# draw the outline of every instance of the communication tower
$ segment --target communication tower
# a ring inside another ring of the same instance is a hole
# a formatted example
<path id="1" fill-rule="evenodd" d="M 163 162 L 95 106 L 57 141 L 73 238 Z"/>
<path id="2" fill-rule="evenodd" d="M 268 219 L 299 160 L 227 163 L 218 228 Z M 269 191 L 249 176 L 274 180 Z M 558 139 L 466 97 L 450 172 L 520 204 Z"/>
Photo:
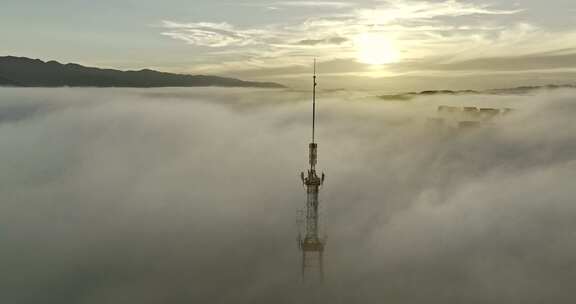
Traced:
<path id="1" fill-rule="evenodd" d="M 307 191 L 307 195 L 306 208 L 303 215 L 305 227 L 304 236 L 299 235 L 298 243 L 302 254 L 301 268 L 303 281 L 312 276 L 318 277 L 321 282 L 324 276 L 323 257 L 326 241 L 319 236 L 319 188 L 323 185 L 325 177 L 323 172 L 319 178 L 316 171 L 318 145 L 315 141 L 316 107 L 316 89 L 317 85 L 316 66 L 316 59 L 314 62 L 313 93 L 312 99 L 313 103 L 312 116 L 312 141 L 309 145 L 309 161 L 310 167 L 307 171 L 307 173 L 301 172 L 301 179 Z"/>

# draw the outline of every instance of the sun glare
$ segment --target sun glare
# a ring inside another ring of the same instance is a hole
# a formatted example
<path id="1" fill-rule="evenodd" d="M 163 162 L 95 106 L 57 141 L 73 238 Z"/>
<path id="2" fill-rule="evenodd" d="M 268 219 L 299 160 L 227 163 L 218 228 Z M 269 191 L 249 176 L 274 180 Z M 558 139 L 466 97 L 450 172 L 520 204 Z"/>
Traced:
<path id="1" fill-rule="evenodd" d="M 378 33 L 364 33 L 355 38 L 355 43 L 358 61 L 362 63 L 374 65 L 383 65 L 398 62 L 400 59 L 400 54 L 389 37 Z"/>

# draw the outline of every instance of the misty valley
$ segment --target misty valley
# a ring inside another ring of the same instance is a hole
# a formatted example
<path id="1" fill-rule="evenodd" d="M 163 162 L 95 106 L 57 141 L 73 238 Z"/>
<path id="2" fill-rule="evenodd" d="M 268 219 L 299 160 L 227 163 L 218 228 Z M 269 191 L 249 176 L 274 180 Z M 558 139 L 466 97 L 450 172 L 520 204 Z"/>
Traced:
<path id="1" fill-rule="evenodd" d="M 287 89 L 211 88 L 100 89 L 94 88 L 0 88 L 0 242 L 1 246 L 0 301 L 7 303 L 538 303 L 570 303 L 572 285 L 576 278 L 576 187 L 576 123 L 575 88 L 543 88 L 520 94 L 416 94 L 407 99 L 395 99 L 364 91 L 320 91 L 317 107 L 318 170 L 327 174 L 320 195 L 319 226 L 328 239 L 324 249 L 324 283 L 313 288 L 301 283 L 298 243 L 298 213 L 307 202 L 300 172 L 307 167 L 311 116 L 310 92 Z"/>

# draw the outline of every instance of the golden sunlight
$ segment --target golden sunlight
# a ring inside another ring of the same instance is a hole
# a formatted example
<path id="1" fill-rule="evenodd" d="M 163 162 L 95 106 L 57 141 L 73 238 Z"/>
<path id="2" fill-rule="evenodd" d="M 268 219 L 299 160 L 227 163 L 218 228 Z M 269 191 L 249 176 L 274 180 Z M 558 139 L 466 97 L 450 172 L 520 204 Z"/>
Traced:
<path id="1" fill-rule="evenodd" d="M 357 56 L 357 60 L 362 63 L 374 65 L 381 65 L 393 63 L 400 61 L 400 53 L 394 45 L 390 38 L 383 34 L 379 33 L 363 33 L 356 37 L 355 42 Z"/>

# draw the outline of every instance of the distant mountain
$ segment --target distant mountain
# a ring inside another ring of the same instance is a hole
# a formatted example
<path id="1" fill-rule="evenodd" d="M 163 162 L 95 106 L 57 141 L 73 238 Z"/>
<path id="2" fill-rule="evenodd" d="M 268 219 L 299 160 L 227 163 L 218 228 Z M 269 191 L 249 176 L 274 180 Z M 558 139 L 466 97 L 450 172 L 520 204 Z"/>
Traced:
<path id="1" fill-rule="evenodd" d="M 8 79 L 1 76 L 0 77 L 0 86 L 17 86 L 17 83 L 14 82 Z"/>
<path id="2" fill-rule="evenodd" d="M 478 95 L 482 94 L 499 95 L 517 95 L 528 94 L 535 91 L 546 89 L 550 90 L 568 88 L 576 88 L 576 85 L 547 85 L 545 86 L 525 86 L 513 88 L 495 89 L 479 91 L 475 90 L 433 90 L 417 92 L 412 92 L 397 94 L 377 96 L 381 99 L 386 100 L 406 101 L 421 96 L 448 95 L 471 95 L 475 94 Z"/>
<path id="3" fill-rule="evenodd" d="M 161 87 L 204 87 L 208 86 L 231 87 L 283 88 L 280 84 L 269 82 L 253 82 L 223 77 L 199 75 L 189 75 L 166 73 L 147 69 L 136 71 L 125 71 L 87 67 L 76 64 L 64 64 L 54 61 L 45 62 L 41 60 L 21 57 L 6 56 L 0 58 L 0 86 L 47 87 L 60 87 L 64 86 L 75 87 L 136 87 L 140 88 Z"/>

